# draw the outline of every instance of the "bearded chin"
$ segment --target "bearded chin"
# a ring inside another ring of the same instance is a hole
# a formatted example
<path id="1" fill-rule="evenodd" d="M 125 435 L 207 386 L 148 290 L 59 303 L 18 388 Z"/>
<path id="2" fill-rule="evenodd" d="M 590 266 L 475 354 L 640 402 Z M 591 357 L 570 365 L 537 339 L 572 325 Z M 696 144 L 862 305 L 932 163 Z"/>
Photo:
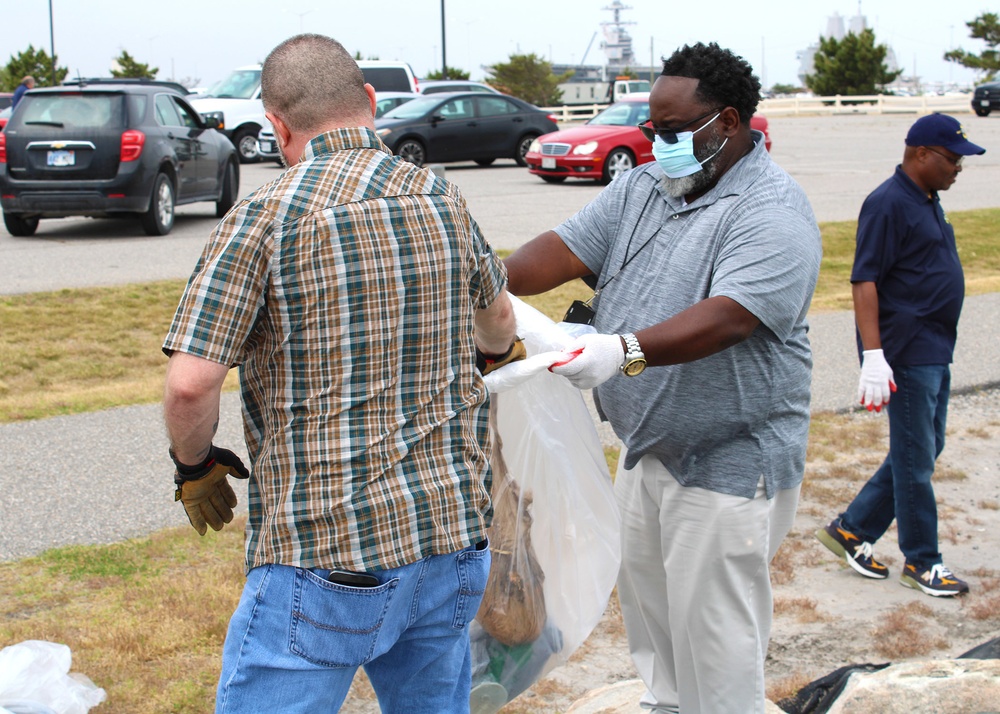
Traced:
<path id="1" fill-rule="evenodd" d="M 661 186 L 666 194 L 674 198 L 678 198 L 698 192 L 712 184 L 716 177 L 717 173 L 718 160 L 722 154 L 716 154 L 721 148 L 725 140 L 717 133 L 713 133 L 712 137 L 703 147 L 701 153 L 705 156 L 714 156 L 703 164 L 702 169 L 693 174 L 680 178 L 671 178 L 665 175 L 660 180 Z"/>

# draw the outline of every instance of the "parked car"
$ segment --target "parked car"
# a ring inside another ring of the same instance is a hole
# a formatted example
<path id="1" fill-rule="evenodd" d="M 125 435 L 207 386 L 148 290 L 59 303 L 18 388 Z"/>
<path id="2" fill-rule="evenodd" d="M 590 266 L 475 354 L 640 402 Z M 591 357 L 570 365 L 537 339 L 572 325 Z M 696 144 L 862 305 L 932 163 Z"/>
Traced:
<path id="1" fill-rule="evenodd" d="M 1000 82 L 993 82 L 980 85 L 975 88 L 971 102 L 972 108 L 976 114 L 981 117 L 987 117 L 992 110 L 1000 110 Z"/>
<path id="2" fill-rule="evenodd" d="M 412 92 L 397 92 L 393 91 L 381 92 L 376 91 L 376 112 L 375 117 L 379 118 L 387 112 L 422 95 Z"/>
<path id="3" fill-rule="evenodd" d="M 79 78 L 65 79 L 60 83 L 64 86 L 85 86 L 97 84 L 112 84 L 116 85 L 127 84 L 138 84 L 164 87 L 171 89 L 184 96 L 189 95 L 190 91 L 183 85 L 175 81 L 143 78 L 89 77 L 91 78 Z"/>
<path id="4" fill-rule="evenodd" d="M 281 159 L 275 139 L 274 135 L 273 126 L 265 117 L 263 126 L 259 131 L 257 140 L 258 148 L 258 155 L 261 160 L 270 160 L 281 164 Z"/>
<path id="5" fill-rule="evenodd" d="M 501 93 L 499 91 L 487 84 L 465 80 L 430 80 L 422 79 L 419 83 L 419 92 L 422 94 L 428 94 L 448 92 L 479 92 L 497 94 Z"/>
<path id="6" fill-rule="evenodd" d="M 258 135 L 258 154 L 261 160 L 272 160 L 281 164 L 280 154 L 275 141 L 272 124 L 265 118 L 263 126 Z M 381 116 L 386 112 L 422 95 L 412 92 L 376 92 L 376 118 Z"/>
<path id="7" fill-rule="evenodd" d="M 236 148 L 240 163 L 252 163 L 259 160 L 257 138 L 259 132 L 265 121 L 263 105 L 260 96 L 260 85 L 261 65 L 249 65 L 237 68 L 204 92 L 190 97 L 191 105 L 205 117 L 218 122 L 219 130 L 227 136 Z"/>
<path id="8" fill-rule="evenodd" d="M 25 94 L 0 137 L 0 203 L 6 228 L 13 236 L 33 236 L 41 218 L 72 216 L 110 217 L 128 215 L 137 216 L 148 235 L 165 235 L 173 228 L 176 205 L 204 201 L 215 201 L 215 215 L 222 217 L 238 198 L 239 165 L 234 147 L 226 137 L 216 130 L 217 122 L 203 119 L 177 91 L 157 85 L 104 83 L 86 86 L 33 89 Z"/>
<path id="9" fill-rule="evenodd" d="M 637 166 L 653 160 L 652 146 L 637 126 L 649 120 L 648 92 L 628 94 L 620 101 L 610 105 L 584 124 L 541 136 L 532 143 L 525 157 L 529 172 L 550 183 L 560 183 L 569 178 L 591 179 L 607 184 L 619 175 Z M 758 114 L 751 119 L 751 127 L 764 133 L 766 148 L 770 150 L 770 140 L 766 118 Z"/>
<path id="10" fill-rule="evenodd" d="M 7 109 L 11 107 L 13 99 L 13 93 L 0 92 L 0 110 Z"/>
<path id="11" fill-rule="evenodd" d="M 0 131 L 2 131 L 7 123 L 12 113 L 12 108 L 9 106 L 0 111 Z"/>
<path id="12" fill-rule="evenodd" d="M 524 157 L 529 145 L 540 135 L 555 131 L 558 127 L 555 116 L 515 97 L 474 92 L 434 94 L 417 98 L 390 111 L 374 121 L 379 135 L 395 154 L 419 166 L 429 162 L 473 161 L 482 166 L 491 165 L 497 158 L 513 158 L 521 167 L 526 165 Z"/>

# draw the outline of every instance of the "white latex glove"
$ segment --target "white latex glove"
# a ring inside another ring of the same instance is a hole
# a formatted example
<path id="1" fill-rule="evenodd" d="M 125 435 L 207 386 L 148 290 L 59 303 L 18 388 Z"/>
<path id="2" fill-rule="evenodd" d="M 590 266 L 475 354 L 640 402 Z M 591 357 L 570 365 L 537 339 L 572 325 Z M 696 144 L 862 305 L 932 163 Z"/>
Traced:
<path id="1" fill-rule="evenodd" d="M 620 335 L 594 334 L 583 334 L 563 351 L 564 359 L 553 364 L 549 369 L 552 373 L 564 376 L 578 389 L 589 389 L 604 383 L 618 372 L 624 363 L 625 352 Z"/>
<path id="2" fill-rule="evenodd" d="M 896 392 L 896 386 L 893 380 L 893 371 L 886 361 L 882 349 L 863 351 L 863 359 L 858 388 L 858 401 L 870 411 L 880 412 L 882 406 L 889 403 L 891 392 Z"/>

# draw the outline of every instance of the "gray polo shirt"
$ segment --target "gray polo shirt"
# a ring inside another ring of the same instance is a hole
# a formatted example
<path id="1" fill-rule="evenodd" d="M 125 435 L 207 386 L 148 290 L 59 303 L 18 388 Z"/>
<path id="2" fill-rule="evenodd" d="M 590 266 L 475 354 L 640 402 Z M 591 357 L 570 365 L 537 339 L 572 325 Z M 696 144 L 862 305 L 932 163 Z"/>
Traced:
<path id="1" fill-rule="evenodd" d="M 659 183 L 664 174 L 654 161 L 615 180 L 593 202 L 554 230 L 566 244 L 600 279 L 595 326 L 602 333 L 635 332 L 665 320 L 708 297 L 729 296 L 762 321 L 748 339 L 717 354 L 686 364 L 648 368 L 638 377 L 615 376 L 596 390 L 599 410 L 628 448 L 626 467 L 631 468 L 646 454 L 655 455 L 681 484 L 751 498 L 762 477 L 769 495 L 802 482 L 808 427 L 812 357 L 807 336 L 806 316 L 818 274 L 822 250 L 819 230 L 808 199 L 795 181 L 770 158 L 760 134 L 754 132 L 755 148 L 727 172 L 713 189 L 689 205 L 664 193 Z"/>

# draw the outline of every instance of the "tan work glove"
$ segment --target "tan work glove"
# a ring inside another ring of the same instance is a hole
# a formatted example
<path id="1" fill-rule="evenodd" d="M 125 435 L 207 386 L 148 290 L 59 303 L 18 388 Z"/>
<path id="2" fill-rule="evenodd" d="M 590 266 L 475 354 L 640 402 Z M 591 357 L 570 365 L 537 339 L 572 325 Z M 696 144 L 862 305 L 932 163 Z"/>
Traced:
<path id="1" fill-rule="evenodd" d="M 503 355 L 487 355 L 476 348 L 476 353 L 477 367 L 483 376 L 509 363 L 525 359 L 526 357 L 526 351 L 523 342 L 520 338 L 515 338 L 509 349 Z"/>
<path id="2" fill-rule="evenodd" d="M 229 450 L 211 446 L 207 457 L 201 464 L 194 466 L 179 463 L 171 448 L 170 455 L 176 467 L 174 481 L 176 485 L 175 501 L 181 501 L 191 524 L 200 535 L 204 536 L 209 525 L 217 532 L 233 519 L 233 509 L 238 503 L 237 498 L 226 477 L 231 476 L 242 479 L 249 478 L 250 474 L 238 456 Z"/>

